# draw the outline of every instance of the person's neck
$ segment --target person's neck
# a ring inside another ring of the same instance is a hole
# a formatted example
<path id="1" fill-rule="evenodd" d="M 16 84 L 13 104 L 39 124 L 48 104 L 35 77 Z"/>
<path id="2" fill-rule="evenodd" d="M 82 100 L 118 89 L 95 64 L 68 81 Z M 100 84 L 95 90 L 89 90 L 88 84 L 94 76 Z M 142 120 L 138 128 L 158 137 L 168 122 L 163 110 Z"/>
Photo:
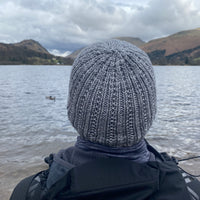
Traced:
<path id="1" fill-rule="evenodd" d="M 128 159 L 139 163 L 143 163 L 149 161 L 150 159 L 150 154 L 152 154 L 148 151 L 146 143 L 144 139 L 142 140 L 138 143 L 133 146 L 129 147 L 111 147 L 98 144 L 85 140 L 79 136 L 78 138 L 77 136 L 77 141 L 75 145 L 76 147 L 86 151 L 97 152 L 109 157 L 115 157 Z"/>

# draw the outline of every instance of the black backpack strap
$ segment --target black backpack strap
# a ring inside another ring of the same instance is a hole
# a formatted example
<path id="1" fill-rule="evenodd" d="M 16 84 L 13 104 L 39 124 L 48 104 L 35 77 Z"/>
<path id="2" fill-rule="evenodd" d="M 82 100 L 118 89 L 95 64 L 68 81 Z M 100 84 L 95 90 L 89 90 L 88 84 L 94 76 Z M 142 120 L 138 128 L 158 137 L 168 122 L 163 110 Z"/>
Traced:
<path id="1" fill-rule="evenodd" d="M 48 168 L 47 170 L 41 171 L 38 173 L 34 175 L 28 177 L 24 179 L 20 182 L 18 184 L 15 188 L 10 198 L 10 200 L 40 200 L 42 197 L 43 193 L 47 192 L 46 191 L 46 181 L 48 176 L 49 170 Z"/>
<path id="2" fill-rule="evenodd" d="M 194 200 L 200 200 L 200 182 L 196 179 L 192 180 L 191 182 L 187 183 L 186 182 L 187 188 L 190 194 L 193 199 Z"/>
<path id="3" fill-rule="evenodd" d="M 190 195 L 192 200 L 200 200 L 200 182 L 197 178 L 192 176 L 180 168 L 179 169 L 185 182 Z"/>
<path id="4" fill-rule="evenodd" d="M 28 177 L 24 179 L 20 182 L 18 183 L 13 192 L 10 198 L 10 200 L 26 200 L 27 198 L 27 194 L 31 183 L 38 174 L 34 175 Z"/>
<path id="5" fill-rule="evenodd" d="M 44 187 L 49 171 L 49 169 L 43 171 L 41 171 L 38 173 L 28 177 L 24 179 L 20 182 L 17 185 L 14 189 L 10 198 L 10 200 L 26 200 L 37 199 L 39 200 L 42 193 L 44 189 Z M 49 156 L 45 158 L 45 161 L 49 166 L 50 167 L 53 161 L 53 154 L 50 154 Z"/>

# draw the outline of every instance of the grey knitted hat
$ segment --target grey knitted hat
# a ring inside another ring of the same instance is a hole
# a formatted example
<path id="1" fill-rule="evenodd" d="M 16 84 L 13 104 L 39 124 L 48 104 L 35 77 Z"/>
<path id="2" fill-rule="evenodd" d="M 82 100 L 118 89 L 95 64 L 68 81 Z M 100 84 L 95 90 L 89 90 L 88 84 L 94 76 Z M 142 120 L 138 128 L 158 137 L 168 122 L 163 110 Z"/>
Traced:
<path id="1" fill-rule="evenodd" d="M 156 111 L 156 93 L 154 73 L 151 62 L 145 52 L 133 45 L 127 42 L 116 40 L 109 40 L 104 42 L 94 44 L 82 50 L 74 62 L 70 79 L 68 103 L 68 117 L 74 127 L 83 139 L 100 144 L 113 147 L 127 147 L 135 144 L 142 140 L 152 124 Z"/>

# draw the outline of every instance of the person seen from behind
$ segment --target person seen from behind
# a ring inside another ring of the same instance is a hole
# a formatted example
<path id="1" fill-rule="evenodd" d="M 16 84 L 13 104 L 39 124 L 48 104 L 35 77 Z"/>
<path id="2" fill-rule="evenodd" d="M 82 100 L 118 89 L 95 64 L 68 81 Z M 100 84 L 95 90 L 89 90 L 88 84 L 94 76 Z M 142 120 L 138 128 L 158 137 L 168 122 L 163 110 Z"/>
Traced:
<path id="1" fill-rule="evenodd" d="M 178 167 L 174 160 L 165 153 L 159 153 L 146 141 L 145 136 L 152 124 L 156 114 L 156 88 L 154 71 L 150 60 L 146 53 L 137 47 L 127 42 L 113 39 L 93 44 L 82 50 L 74 62 L 71 74 L 69 88 L 68 105 L 67 107 L 69 120 L 79 135 L 74 146 L 61 150 L 56 154 L 52 154 L 44 160 L 49 164 L 49 169 L 27 178 L 21 181 L 16 187 L 10 199 L 11 200 L 26 199 L 30 200 L 37 199 L 65 199 L 122 200 L 152 200 L 181 200 L 200 199 L 200 185 L 198 180 L 184 174 Z"/>

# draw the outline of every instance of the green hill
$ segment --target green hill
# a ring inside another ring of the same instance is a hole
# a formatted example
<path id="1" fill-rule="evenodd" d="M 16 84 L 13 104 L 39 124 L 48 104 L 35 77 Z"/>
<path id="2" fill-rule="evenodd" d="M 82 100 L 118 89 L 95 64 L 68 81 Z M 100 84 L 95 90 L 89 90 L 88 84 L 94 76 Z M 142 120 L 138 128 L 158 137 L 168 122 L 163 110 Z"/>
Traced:
<path id="1" fill-rule="evenodd" d="M 68 64 L 72 64 L 72 60 L 68 58 L 64 58 L 52 55 L 43 47 L 37 42 L 33 40 L 25 40 L 23 41 L 18 43 L 12 44 L 8 44 L 0 43 L 0 65 L 14 65 L 19 64 L 19 65 L 23 64 L 32 65 L 41 65 Z"/>
<path id="2" fill-rule="evenodd" d="M 151 60 L 154 65 L 200 65 L 200 28 L 197 29 L 179 32 L 170 36 L 153 40 L 150 41 L 146 43 L 141 40 L 142 39 L 131 37 L 118 37 L 115 39 L 118 39 L 126 41 L 131 43 L 139 47 L 145 51 L 149 56 Z M 68 56 L 69 59 L 70 57 L 73 61 L 74 60 L 76 56 L 77 56 L 81 49 L 79 49 Z"/>
<path id="3" fill-rule="evenodd" d="M 161 38 L 154 40 L 152 40 L 140 47 L 146 52 L 147 52 L 150 57 L 153 64 L 162 65 L 200 65 L 200 29 L 196 29 L 192 30 L 184 31 L 168 36 L 168 37 Z"/>
<path id="4" fill-rule="evenodd" d="M 131 43 L 139 47 L 145 51 L 149 56 L 151 60 L 154 65 L 200 65 L 200 28 L 197 29 L 179 32 L 170 36 L 153 40 L 146 43 L 139 38 L 129 37 L 118 37 L 115 39 L 123 40 Z M 77 50 L 68 56 L 64 57 L 55 56 L 51 54 L 43 47 L 37 42 L 33 40 L 25 40 L 18 43 L 12 44 L 8 44 L 0 43 L 0 65 L 16 64 L 51 65 L 60 64 L 71 65 L 76 57 L 82 49 Z"/>
<path id="5" fill-rule="evenodd" d="M 121 41 L 126 41 L 139 47 L 145 44 L 145 42 L 138 38 L 130 37 L 117 37 L 113 39 L 123 40 Z M 71 54 L 66 57 L 73 60 L 76 58 L 76 57 L 80 52 L 83 48 L 79 49 L 75 51 Z"/>
<path id="6" fill-rule="evenodd" d="M 129 42 L 130 43 L 138 47 L 140 47 L 146 43 L 139 38 L 129 37 L 116 37 L 118 38 L 114 38 L 116 39 Z"/>

